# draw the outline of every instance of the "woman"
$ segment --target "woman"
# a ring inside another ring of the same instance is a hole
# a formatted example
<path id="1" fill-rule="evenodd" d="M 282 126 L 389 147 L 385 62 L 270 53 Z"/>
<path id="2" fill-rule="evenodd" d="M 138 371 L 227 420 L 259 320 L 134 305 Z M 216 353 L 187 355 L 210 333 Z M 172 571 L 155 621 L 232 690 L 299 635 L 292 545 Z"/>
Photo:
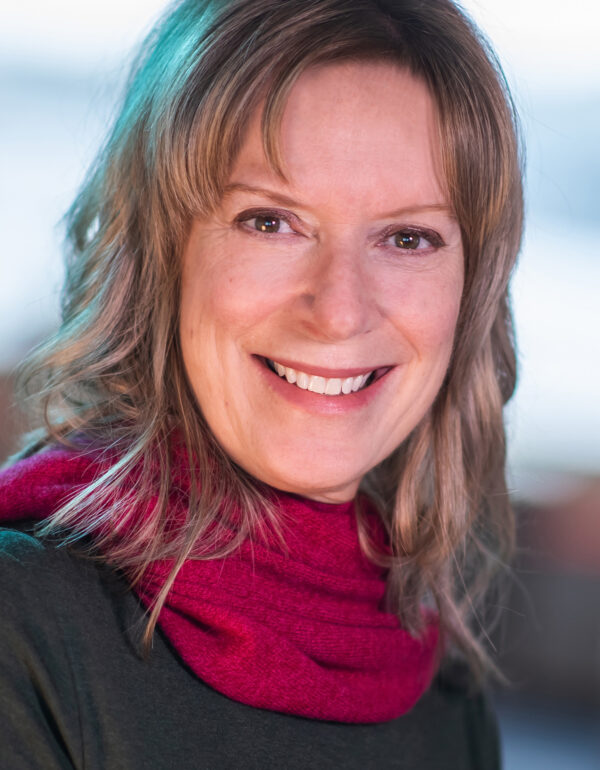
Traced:
<path id="1" fill-rule="evenodd" d="M 475 628 L 482 591 L 511 546 L 512 520 L 505 487 L 502 410 L 516 379 L 506 287 L 520 241 L 522 203 L 518 150 L 511 104 L 494 59 L 468 20 L 450 1 L 309 0 L 185 0 L 171 10 L 143 46 L 112 133 L 68 217 L 70 247 L 61 329 L 30 363 L 24 378 L 35 386 L 41 412 L 39 432 L 2 478 L 1 517 L 13 526 L 2 537 L 2 738 L 10 767 L 498 767 L 496 728 L 474 683 L 489 663 Z M 447 660 L 463 656 L 474 675 L 471 682 L 448 672 Z"/>

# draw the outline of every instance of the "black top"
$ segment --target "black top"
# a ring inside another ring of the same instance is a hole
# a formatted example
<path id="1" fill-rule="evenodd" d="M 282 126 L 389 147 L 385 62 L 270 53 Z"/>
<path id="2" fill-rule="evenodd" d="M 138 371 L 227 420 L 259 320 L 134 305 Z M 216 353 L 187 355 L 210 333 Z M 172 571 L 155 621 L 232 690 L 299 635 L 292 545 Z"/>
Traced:
<path id="1" fill-rule="evenodd" d="M 497 770 L 500 766 L 496 723 L 482 694 L 470 694 L 457 677 L 440 676 L 410 713 L 386 723 L 354 725 L 308 719 L 251 707 L 234 701 L 204 684 L 182 661 L 158 630 L 147 661 L 138 653 L 143 614 L 138 599 L 118 572 L 12 530 L 0 530 L 0 767 L 4 770 L 75 768 L 94 770 L 261 768 L 259 769 L 338 768 L 425 770 Z"/>

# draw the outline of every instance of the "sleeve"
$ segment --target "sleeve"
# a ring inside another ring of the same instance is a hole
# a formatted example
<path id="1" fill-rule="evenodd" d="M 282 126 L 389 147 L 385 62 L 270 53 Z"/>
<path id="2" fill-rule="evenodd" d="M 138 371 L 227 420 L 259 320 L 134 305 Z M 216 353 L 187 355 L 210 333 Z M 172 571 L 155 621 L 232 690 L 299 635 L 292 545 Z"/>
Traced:
<path id="1" fill-rule="evenodd" d="M 65 561 L 30 536 L 13 530 L 0 529 L 0 767 L 15 770 L 58 770 L 84 767 L 79 711 L 67 646 L 56 621 L 56 606 L 60 599 L 60 588 Z"/>

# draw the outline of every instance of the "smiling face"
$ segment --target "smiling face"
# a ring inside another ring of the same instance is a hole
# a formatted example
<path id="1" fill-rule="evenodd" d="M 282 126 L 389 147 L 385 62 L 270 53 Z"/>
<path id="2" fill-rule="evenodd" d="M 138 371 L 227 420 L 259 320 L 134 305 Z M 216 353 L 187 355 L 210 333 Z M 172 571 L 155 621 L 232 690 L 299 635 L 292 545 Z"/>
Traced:
<path id="1" fill-rule="evenodd" d="M 291 90 L 281 123 L 280 148 L 287 180 L 283 181 L 270 166 L 263 152 L 259 112 L 253 117 L 217 211 L 193 223 L 183 257 L 180 334 L 184 362 L 190 383 L 210 429 L 229 456 L 255 477 L 275 487 L 327 502 L 352 499 L 363 476 L 396 449 L 426 414 L 440 388 L 449 363 L 463 285 L 463 255 L 459 225 L 452 215 L 438 175 L 434 105 L 425 85 L 405 71 L 386 63 L 339 63 L 305 71 Z"/>

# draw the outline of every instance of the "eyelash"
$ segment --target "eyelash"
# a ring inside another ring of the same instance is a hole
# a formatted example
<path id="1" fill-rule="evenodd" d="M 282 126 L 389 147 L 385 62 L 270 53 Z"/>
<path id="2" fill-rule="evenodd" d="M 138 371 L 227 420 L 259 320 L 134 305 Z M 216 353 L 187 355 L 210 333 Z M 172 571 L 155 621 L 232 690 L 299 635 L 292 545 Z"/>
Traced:
<path id="1" fill-rule="evenodd" d="M 445 244 L 441 236 L 433 230 L 409 226 L 400 228 L 396 226 L 387 230 L 384 234 L 382 241 L 384 242 L 397 235 L 415 236 L 428 242 L 429 246 L 422 248 L 402 248 L 395 245 L 391 247 L 396 250 L 407 252 L 420 252 L 442 248 Z M 274 219 L 285 223 L 293 230 L 292 223 L 293 219 L 288 212 L 281 211 L 274 209 L 255 209 L 241 212 L 235 219 L 236 224 L 252 235 L 260 237 L 268 237 L 277 233 L 262 232 L 253 228 L 247 224 L 253 220 L 261 217 Z M 292 233 L 280 233 L 287 236 Z"/>

